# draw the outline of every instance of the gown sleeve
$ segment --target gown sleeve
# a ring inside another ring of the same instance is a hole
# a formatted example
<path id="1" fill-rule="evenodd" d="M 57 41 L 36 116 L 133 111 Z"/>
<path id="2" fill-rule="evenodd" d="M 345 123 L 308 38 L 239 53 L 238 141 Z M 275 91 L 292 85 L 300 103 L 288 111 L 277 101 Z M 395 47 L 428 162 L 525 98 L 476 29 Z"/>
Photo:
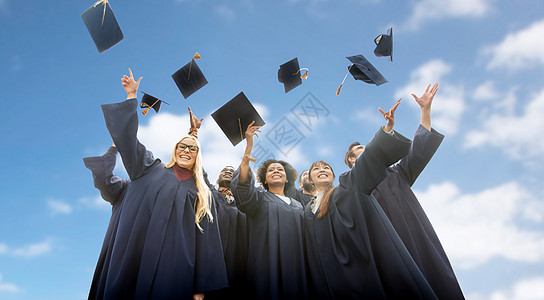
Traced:
<path id="1" fill-rule="evenodd" d="M 357 190 L 366 194 L 370 194 L 375 187 L 387 176 L 387 167 L 397 161 L 408 153 L 411 141 L 397 132 L 391 135 L 386 133 L 380 128 L 373 138 L 365 147 L 364 151 L 357 159 L 352 169 L 345 174 L 346 180 L 342 180 L 347 186 L 344 188 Z"/>
<path id="2" fill-rule="evenodd" d="M 397 169 L 402 176 L 411 187 L 431 159 L 441 143 L 445 136 L 431 128 L 431 132 L 421 125 L 417 129 L 413 142 L 408 155 L 401 159 L 402 160 L 391 168 Z"/>
<path id="3" fill-rule="evenodd" d="M 247 182 L 239 182 L 240 169 L 238 168 L 233 174 L 233 178 L 231 182 L 231 190 L 236 201 L 236 204 L 239 210 L 249 215 L 256 214 L 260 202 L 262 198 L 263 190 L 258 189 L 255 185 L 255 179 L 252 171 L 250 167 L 249 172 L 249 178 Z"/>
<path id="4" fill-rule="evenodd" d="M 160 161 L 154 159 L 152 153 L 146 150 L 145 146 L 141 144 L 137 138 L 138 122 L 137 109 L 137 99 L 135 98 L 118 103 L 102 105 L 102 108 L 107 127 L 112 138 L 121 155 L 125 168 L 131 180 L 134 180 L 144 175 L 149 168 Z"/>
<path id="5" fill-rule="evenodd" d="M 103 199 L 113 205 L 115 205 L 118 200 L 127 186 L 129 181 L 114 175 L 113 173 L 116 163 L 116 156 L 118 152 L 115 146 L 111 146 L 103 156 L 91 157 L 87 157 L 83 159 L 85 166 L 92 171 L 94 185 L 100 192 Z"/>

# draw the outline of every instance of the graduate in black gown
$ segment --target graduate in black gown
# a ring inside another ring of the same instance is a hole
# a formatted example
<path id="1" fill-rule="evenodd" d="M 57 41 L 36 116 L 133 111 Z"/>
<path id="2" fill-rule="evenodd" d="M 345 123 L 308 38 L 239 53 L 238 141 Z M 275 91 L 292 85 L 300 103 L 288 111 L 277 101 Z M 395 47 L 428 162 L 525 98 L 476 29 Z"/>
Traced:
<path id="1" fill-rule="evenodd" d="M 309 182 L 308 175 L 308 170 L 304 170 L 300 175 L 298 180 L 300 189 L 293 189 L 289 195 L 290 197 L 296 199 L 301 203 L 304 208 L 313 198 L 316 194 L 315 188 L 312 183 Z"/>
<path id="2" fill-rule="evenodd" d="M 220 233 L 229 282 L 229 287 L 225 289 L 212 293 L 207 296 L 208 299 L 249 299 L 249 292 L 247 286 L 247 263 L 248 239 L 246 215 L 237 208 L 235 199 L 231 190 L 231 184 L 234 168 L 230 166 L 226 166 L 220 173 L 217 180 L 218 188 L 213 187 L 212 192 L 214 200 L 216 204 L 218 221 Z"/>
<path id="3" fill-rule="evenodd" d="M 101 253 L 91 287 L 89 299 L 202 299 L 207 292 L 227 287 L 227 276 L 215 211 L 209 188 L 205 182 L 202 169 L 202 158 L 198 139 L 192 135 L 187 135 L 174 145 L 170 162 L 166 165 L 152 155 L 137 139 L 138 119 L 136 94 L 140 80 L 135 81 L 129 68 L 130 77 L 124 75 L 122 82 L 127 94 L 127 101 L 102 106 L 106 124 L 114 143 L 119 151 L 130 180 L 125 189 L 125 193 L 118 201 L 118 218 L 112 218 L 105 241 L 108 241 L 107 249 Z"/>
<path id="4" fill-rule="evenodd" d="M 357 160 L 351 170 L 339 176 L 339 186 L 331 186 L 335 176 L 329 164 L 321 160 L 311 165 L 309 177 L 319 193 L 310 205 L 306 206 L 304 214 L 305 220 L 304 228 L 308 265 L 310 273 L 310 298 L 315 299 L 436 299 L 435 294 L 412 258 L 377 201 L 370 193 L 386 177 L 388 166 L 407 154 L 410 146 L 410 140 L 392 130 L 391 116 L 400 102 L 397 102 L 393 108 L 385 114 L 389 115 L 387 125 L 379 129 L 375 136 Z"/>
<path id="5" fill-rule="evenodd" d="M 445 137 L 431 127 L 431 105 L 438 88 L 438 83 L 431 88 L 430 84 L 420 98 L 413 94 L 412 95 L 421 108 L 421 122 L 415 134 L 409 153 L 398 162 L 387 169 L 388 176 L 373 190 L 372 194 L 378 201 L 413 258 L 435 292 L 440 299 L 465 299 L 452 267 L 435 231 L 422 207 L 411 188 L 417 178 L 431 159 Z M 364 146 L 353 143 L 345 157 L 346 164 L 351 168 L 357 157 L 364 150 Z"/>
<path id="6" fill-rule="evenodd" d="M 248 267 L 247 271 L 248 287 L 254 299 L 307 299 L 307 284 L 304 245 L 302 234 L 303 210 L 301 203 L 285 195 L 293 188 L 296 180 L 296 172 L 288 162 L 273 160 L 266 160 L 258 170 L 257 177 L 264 189 L 255 186 L 256 180 L 249 166 L 250 155 L 253 145 L 253 136 L 258 130 L 259 126 L 253 126 L 254 122 L 249 125 L 245 135 L 247 145 L 244 157 L 239 167 L 234 174 L 232 182 L 232 189 L 238 208 L 245 213 L 248 221 L 249 240 L 248 245 Z"/>

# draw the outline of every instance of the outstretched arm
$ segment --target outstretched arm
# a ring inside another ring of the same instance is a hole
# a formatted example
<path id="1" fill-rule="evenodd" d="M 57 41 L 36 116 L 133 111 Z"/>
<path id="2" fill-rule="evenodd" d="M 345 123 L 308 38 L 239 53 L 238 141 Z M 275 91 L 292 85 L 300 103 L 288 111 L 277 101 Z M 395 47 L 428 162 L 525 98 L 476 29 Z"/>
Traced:
<path id="1" fill-rule="evenodd" d="M 259 128 L 262 126 L 252 126 L 256 122 L 254 121 L 249 124 L 247 129 L 245 133 L 246 143 L 247 141 L 246 149 L 242 161 L 240 165 L 240 169 L 239 182 L 247 182 L 249 175 L 249 165 L 250 157 L 253 145 L 253 135 L 258 137 L 257 132 L 260 132 Z"/>
<path id="2" fill-rule="evenodd" d="M 430 117 L 432 101 L 438 89 L 438 83 L 435 83 L 431 89 L 431 83 L 427 88 L 422 96 L 418 97 L 414 94 L 412 94 L 416 102 L 420 105 L 421 109 L 421 120 L 420 124 L 428 130 L 431 131 L 431 117 Z"/>

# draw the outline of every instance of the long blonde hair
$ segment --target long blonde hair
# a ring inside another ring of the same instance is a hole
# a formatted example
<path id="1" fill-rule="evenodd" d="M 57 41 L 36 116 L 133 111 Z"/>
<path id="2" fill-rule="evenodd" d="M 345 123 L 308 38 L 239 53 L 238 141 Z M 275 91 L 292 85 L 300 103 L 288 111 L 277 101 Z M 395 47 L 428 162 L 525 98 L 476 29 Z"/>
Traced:
<path id="1" fill-rule="evenodd" d="M 177 145 L 183 140 L 187 138 L 191 139 L 195 142 L 199 149 L 194 163 L 192 169 L 198 191 L 196 200 L 194 205 L 195 217 L 195 222 L 200 231 L 204 231 L 199 224 L 203 217 L 206 216 L 210 222 L 213 222 L 213 218 L 211 210 L 211 192 L 204 178 L 202 165 L 202 161 L 201 148 L 198 139 L 190 135 L 186 135 L 175 145 L 171 156 L 171 160 L 164 166 L 167 168 L 173 167 L 176 163 L 176 153 Z"/>

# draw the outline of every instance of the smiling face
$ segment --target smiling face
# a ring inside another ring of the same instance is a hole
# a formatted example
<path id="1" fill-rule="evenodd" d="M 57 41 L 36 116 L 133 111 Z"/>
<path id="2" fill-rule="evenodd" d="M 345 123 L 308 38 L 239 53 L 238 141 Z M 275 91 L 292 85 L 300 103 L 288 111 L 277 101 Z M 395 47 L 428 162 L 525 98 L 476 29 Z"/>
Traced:
<path id="1" fill-rule="evenodd" d="M 335 176 L 333 171 L 330 165 L 323 161 L 319 161 L 313 163 L 309 171 L 310 171 L 309 175 L 309 179 L 315 186 L 318 191 L 322 191 L 326 189 L 331 186 L 334 180 Z"/>
<path id="2" fill-rule="evenodd" d="M 176 164 L 181 167 L 187 169 L 192 170 L 199 150 L 195 141 L 190 138 L 184 138 L 177 144 L 175 154 L 176 160 Z"/>
<path id="3" fill-rule="evenodd" d="M 225 187 L 230 188 L 230 185 L 232 180 L 232 176 L 234 172 L 234 169 L 231 167 L 225 167 L 220 173 L 217 182 L 220 187 Z"/>
<path id="4" fill-rule="evenodd" d="M 278 185 L 284 186 L 287 181 L 287 176 L 284 168 L 282 164 L 278 163 L 273 163 L 268 166 L 266 173 L 265 182 L 268 186 L 280 186 Z"/>

